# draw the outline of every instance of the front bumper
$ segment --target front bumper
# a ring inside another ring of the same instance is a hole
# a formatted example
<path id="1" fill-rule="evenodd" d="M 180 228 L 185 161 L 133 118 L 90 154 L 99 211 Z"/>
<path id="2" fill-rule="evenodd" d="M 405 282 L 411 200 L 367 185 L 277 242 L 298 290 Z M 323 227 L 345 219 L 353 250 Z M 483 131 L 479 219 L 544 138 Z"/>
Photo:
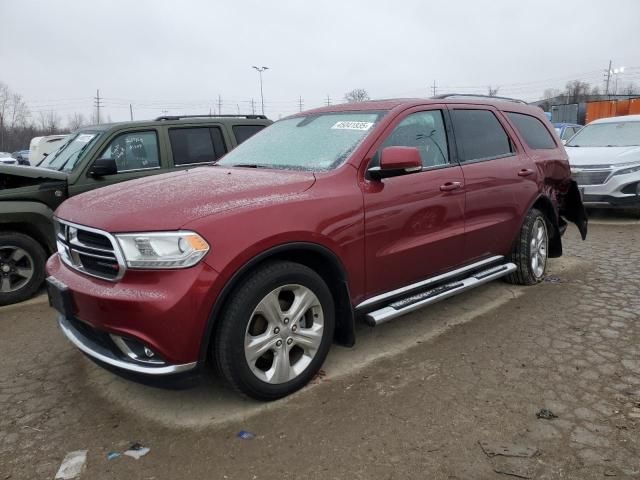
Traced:
<path id="1" fill-rule="evenodd" d="M 611 175 L 603 184 L 597 185 L 578 185 L 582 193 L 584 205 L 588 207 L 619 208 L 627 208 L 640 207 L 640 172 L 636 172 L 624 175 Z"/>
<path id="2" fill-rule="evenodd" d="M 114 282 L 103 280 L 75 271 L 61 262 L 56 253 L 47 261 L 47 274 L 68 288 L 70 299 L 68 313 L 58 320 L 61 330 L 70 341 L 86 354 L 99 361 L 122 370 L 143 374 L 164 375 L 182 372 L 195 368 L 199 360 L 200 350 L 210 313 L 217 294 L 215 290 L 218 274 L 204 262 L 190 268 L 177 270 L 140 271 L 128 270 L 120 281 Z M 139 353 L 146 347 L 154 353 L 153 358 L 146 358 Z"/>
<path id="3" fill-rule="evenodd" d="M 98 361 L 116 368 L 122 370 L 139 374 L 152 375 L 162 375 L 175 374 L 189 371 L 197 368 L 197 362 L 193 362 L 182 364 L 172 365 L 164 363 L 161 365 L 145 365 L 126 358 L 122 354 L 114 343 L 111 347 L 106 338 L 102 336 L 98 332 L 88 333 L 92 330 L 87 326 L 83 327 L 75 320 L 59 315 L 58 320 L 58 324 L 61 330 L 70 342 L 72 343 L 85 354 Z"/>

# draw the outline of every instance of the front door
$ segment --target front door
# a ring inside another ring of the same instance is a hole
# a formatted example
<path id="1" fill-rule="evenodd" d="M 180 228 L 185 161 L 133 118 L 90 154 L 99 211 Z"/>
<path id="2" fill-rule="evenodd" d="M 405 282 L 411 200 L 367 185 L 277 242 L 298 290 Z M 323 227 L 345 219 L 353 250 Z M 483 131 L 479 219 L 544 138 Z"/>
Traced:
<path id="1" fill-rule="evenodd" d="M 423 165 L 422 170 L 380 180 L 366 179 L 364 186 L 365 230 L 365 258 L 368 296 L 375 295 L 416 282 L 463 263 L 464 257 L 464 224 L 465 188 L 462 168 L 451 160 L 449 153 L 451 149 L 442 105 L 429 109 L 413 109 L 404 114 L 388 127 L 382 138 L 372 149 L 369 167 L 376 166 L 382 149 L 389 146 L 406 146 L 419 148 Z"/>
<path id="2" fill-rule="evenodd" d="M 115 174 L 97 178 L 92 177 L 90 173 L 92 165 L 90 164 L 82 175 L 74 184 L 69 186 L 69 192 L 70 196 L 101 187 L 158 173 L 166 172 L 161 162 L 159 133 L 156 129 L 118 133 L 99 154 L 96 158 L 114 159 L 118 170 Z"/>

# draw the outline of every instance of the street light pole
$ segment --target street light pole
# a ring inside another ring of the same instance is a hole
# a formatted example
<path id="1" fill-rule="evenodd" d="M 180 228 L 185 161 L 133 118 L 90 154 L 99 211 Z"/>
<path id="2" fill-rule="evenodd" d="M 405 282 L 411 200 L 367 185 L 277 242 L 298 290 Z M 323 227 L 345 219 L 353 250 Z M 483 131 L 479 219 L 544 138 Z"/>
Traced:
<path id="1" fill-rule="evenodd" d="M 264 106 L 263 85 L 262 76 L 262 72 L 269 69 L 269 67 L 263 66 L 262 67 L 252 66 L 252 68 L 256 70 L 259 74 L 259 80 L 261 95 L 261 99 L 262 115 L 266 114 L 265 113 Z"/>
<path id="2" fill-rule="evenodd" d="M 615 76 L 614 91 L 614 95 L 617 95 L 618 81 L 618 77 L 619 75 L 624 73 L 625 67 L 623 66 L 621 67 L 615 68 L 612 70 L 610 70 L 610 74 L 612 74 Z"/>

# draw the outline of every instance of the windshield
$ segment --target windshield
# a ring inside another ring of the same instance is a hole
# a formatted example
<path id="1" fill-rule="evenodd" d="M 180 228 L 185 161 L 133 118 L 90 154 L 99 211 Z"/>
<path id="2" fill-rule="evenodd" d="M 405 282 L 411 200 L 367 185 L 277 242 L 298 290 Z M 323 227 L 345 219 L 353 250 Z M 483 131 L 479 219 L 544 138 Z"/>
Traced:
<path id="1" fill-rule="evenodd" d="M 246 166 L 317 171 L 333 169 L 343 163 L 386 112 L 376 111 L 360 111 L 310 115 L 282 120 L 275 123 L 247 140 L 220 160 L 217 165 L 232 166 Z"/>
<path id="2" fill-rule="evenodd" d="M 99 134 L 98 132 L 85 132 L 71 135 L 65 144 L 58 149 L 47 156 L 39 167 L 62 171 L 71 171 L 78 162 L 82 155 L 95 141 Z"/>
<path id="3" fill-rule="evenodd" d="M 636 146 L 640 145 L 640 122 L 630 122 L 620 121 L 622 122 L 601 123 L 588 125 L 577 133 L 566 146 L 581 147 L 619 147 Z"/>

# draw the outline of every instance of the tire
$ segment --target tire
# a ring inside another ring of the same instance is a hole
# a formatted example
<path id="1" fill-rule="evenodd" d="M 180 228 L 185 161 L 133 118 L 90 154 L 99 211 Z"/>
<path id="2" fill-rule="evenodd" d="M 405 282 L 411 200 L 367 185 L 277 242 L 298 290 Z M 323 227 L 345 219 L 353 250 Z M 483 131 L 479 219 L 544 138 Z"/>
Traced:
<path id="1" fill-rule="evenodd" d="M 546 218 L 542 212 L 534 208 L 529 211 L 526 216 L 522 226 L 514 243 L 511 255 L 511 262 L 515 264 L 517 268 L 514 272 L 507 276 L 506 280 L 510 283 L 522 285 L 532 285 L 540 282 L 544 278 L 546 270 L 548 258 L 549 239 L 548 234 L 548 226 Z"/>
<path id="2" fill-rule="evenodd" d="M 45 276 L 45 270 L 46 254 L 42 246 L 30 236 L 16 232 L 0 232 L 0 305 L 7 305 L 23 301 L 33 296 L 43 283 Z"/>
<path id="3" fill-rule="evenodd" d="M 213 344 L 215 349 L 213 353 L 219 370 L 234 388 L 250 397 L 261 400 L 272 400 L 286 396 L 306 385 L 318 371 L 324 361 L 332 343 L 335 321 L 334 301 L 326 284 L 316 272 L 301 264 L 281 261 L 264 264 L 249 274 L 243 282 L 232 292 L 219 320 Z"/>

